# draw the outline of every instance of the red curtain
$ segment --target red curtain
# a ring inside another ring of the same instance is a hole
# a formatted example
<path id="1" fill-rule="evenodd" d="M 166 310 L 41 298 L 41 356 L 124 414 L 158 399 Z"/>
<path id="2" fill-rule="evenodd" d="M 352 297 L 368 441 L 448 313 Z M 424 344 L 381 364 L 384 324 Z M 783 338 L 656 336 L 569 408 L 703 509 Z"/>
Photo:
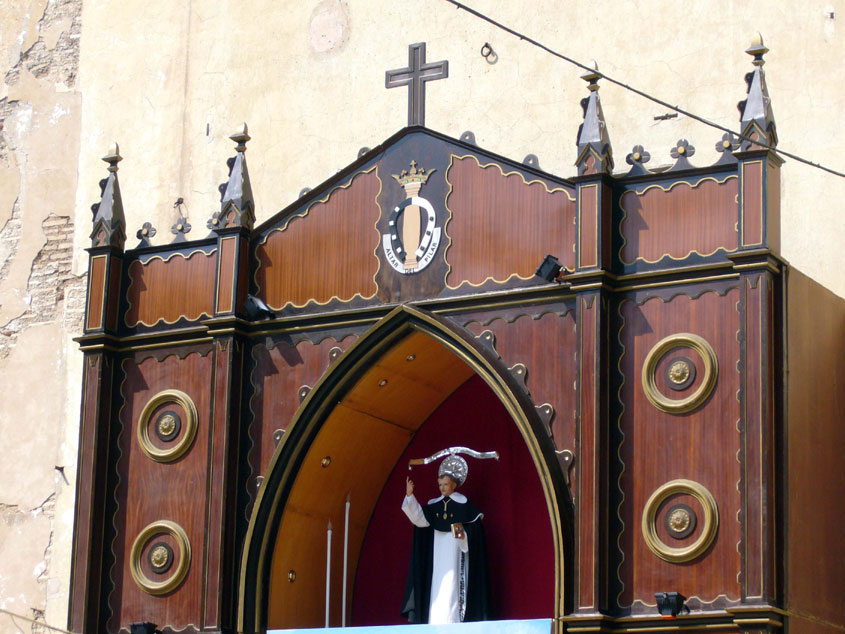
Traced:
<path id="1" fill-rule="evenodd" d="M 356 626 L 399 624 L 403 622 L 400 612 L 411 548 L 412 526 L 401 510 L 409 459 L 426 457 L 449 446 L 466 446 L 479 451 L 497 450 L 500 455 L 500 461 L 468 459 L 469 471 L 467 481 L 459 490 L 483 512 L 496 619 L 550 618 L 554 608 L 554 547 L 550 521 L 538 473 L 518 429 L 499 400 L 479 376 L 474 376 L 454 392 L 424 423 L 388 478 L 374 511 L 362 548 L 353 588 L 351 624 Z M 422 504 L 439 495 L 436 484 L 437 463 L 413 469 L 410 473 L 416 487 L 416 495 Z"/>

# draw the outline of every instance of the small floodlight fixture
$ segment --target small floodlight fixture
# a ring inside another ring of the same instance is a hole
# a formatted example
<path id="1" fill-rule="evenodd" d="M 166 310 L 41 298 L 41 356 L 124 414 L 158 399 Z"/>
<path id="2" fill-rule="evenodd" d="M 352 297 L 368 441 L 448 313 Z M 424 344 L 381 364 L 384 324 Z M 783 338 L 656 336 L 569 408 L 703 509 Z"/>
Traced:
<path id="1" fill-rule="evenodd" d="M 535 275 L 549 282 L 562 282 L 562 278 L 565 273 L 565 270 L 560 263 L 558 259 L 550 254 L 547 254 L 535 273 Z"/>

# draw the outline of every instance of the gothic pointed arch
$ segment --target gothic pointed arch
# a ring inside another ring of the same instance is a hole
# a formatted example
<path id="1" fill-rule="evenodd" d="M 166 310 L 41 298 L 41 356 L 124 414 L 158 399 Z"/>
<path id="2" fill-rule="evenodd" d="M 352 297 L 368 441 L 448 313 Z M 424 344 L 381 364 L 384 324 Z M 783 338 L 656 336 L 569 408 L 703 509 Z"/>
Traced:
<path id="1" fill-rule="evenodd" d="M 549 434 L 524 386 L 508 369 L 495 352 L 458 326 L 419 307 L 400 305 L 371 328 L 335 362 L 306 396 L 270 462 L 250 517 L 240 563 L 238 609 L 238 631 L 244 633 L 259 632 L 267 629 L 269 585 L 274 546 L 291 494 L 305 458 L 333 411 L 364 374 L 409 336 L 422 334 L 446 349 L 486 383 L 502 404 L 519 431 L 533 460 L 546 502 L 555 550 L 555 618 L 571 610 L 572 500 Z"/>

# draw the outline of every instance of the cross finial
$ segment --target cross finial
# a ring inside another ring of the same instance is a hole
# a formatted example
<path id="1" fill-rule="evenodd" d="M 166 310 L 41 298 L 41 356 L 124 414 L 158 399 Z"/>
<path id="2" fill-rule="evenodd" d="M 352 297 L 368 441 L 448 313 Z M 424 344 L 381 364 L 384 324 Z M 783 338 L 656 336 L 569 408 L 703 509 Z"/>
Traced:
<path id="1" fill-rule="evenodd" d="M 425 82 L 448 78 L 448 60 L 430 63 L 426 63 L 426 46 L 424 42 L 409 45 L 409 67 L 386 71 L 385 85 L 387 89 L 407 85 L 409 89 L 408 112 L 408 126 L 425 125 Z"/>

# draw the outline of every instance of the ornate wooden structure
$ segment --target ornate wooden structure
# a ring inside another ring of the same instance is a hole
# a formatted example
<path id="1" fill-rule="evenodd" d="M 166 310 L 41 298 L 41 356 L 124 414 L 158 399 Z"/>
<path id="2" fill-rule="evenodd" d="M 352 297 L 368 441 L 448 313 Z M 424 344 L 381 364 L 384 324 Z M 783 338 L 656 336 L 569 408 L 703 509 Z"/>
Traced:
<path id="1" fill-rule="evenodd" d="M 842 302 L 787 266 L 779 253 L 779 169 L 776 131 L 763 74 L 762 43 L 748 50 L 755 59 L 741 116 L 743 139 L 724 136 L 716 165 L 693 167 L 693 145 L 679 140 L 671 169 L 649 171 L 647 151 L 638 146 L 627 156 L 628 174 L 613 174 L 614 158 L 599 98 L 599 72 L 585 74 L 589 89 L 577 142 L 577 176 L 565 179 L 541 171 L 535 159 L 517 163 L 475 146 L 470 132 L 457 140 L 418 126 L 407 127 L 256 228 L 246 156 L 247 127 L 233 135 L 236 151 L 208 237 L 186 241 L 187 221 L 176 223 L 172 244 L 151 247 L 149 225 L 139 231 L 140 245 L 127 251 L 115 146 L 92 230 L 85 333 L 79 338 L 85 360 L 70 630 L 117 634 L 135 622 L 152 621 L 166 632 L 245 632 L 322 624 L 326 521 L 341 527 L 344 499 L 352 498 L 350 612 L 354 624 L 380 622 L 369 602 L 375 577 L 402 579 L 406 554 L 380 550 L 402 495 L 391 483 L 404 477 L 406 456 L 463 441 L 504 455 L 477 480 L 497 483 L 495 502 L 520 520 L 490 516 L 503 618 L 554 617 L 557 632 L 777 632 L 801 613 L 823 631 L 840 609 L 842 542 L 836 538 L 836 486 L 816 486 L 837 479 L 834 411 L 842 411 L 841 394 L 820 393 L 813 377 L 841 371 Z M 657 612 L 655 593 L 684 594 L 688 610 L 668 621 Z M 564 274 L 549 282 L 534 273 L 546 254 L 557 256 Z M 331 618 L 339 624 L 339 575 Z M 517 559 L 513 549 L 535 549 Z"/>

